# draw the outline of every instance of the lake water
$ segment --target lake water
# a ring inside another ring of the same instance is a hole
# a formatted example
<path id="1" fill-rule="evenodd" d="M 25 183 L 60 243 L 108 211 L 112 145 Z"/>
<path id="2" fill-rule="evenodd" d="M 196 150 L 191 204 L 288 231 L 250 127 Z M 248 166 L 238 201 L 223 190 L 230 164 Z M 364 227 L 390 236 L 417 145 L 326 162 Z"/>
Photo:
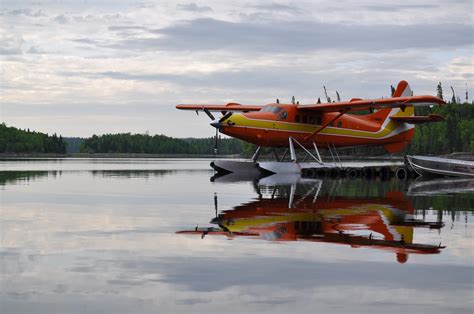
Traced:
<path id="1" fill-rule="evenodd" d="M 310 313 L 472 313 L 474 309 L 474 253 L 473 230 L 474 182 L 467 180 L 405 181 L 305 179 L 289 176 L 275 176 L 257 179 L 228 176 L 214 178 L 207 159 L 26 159 L 0 161 L 1 233 L 0 262 L 0 313 L 7 313 Z"/>

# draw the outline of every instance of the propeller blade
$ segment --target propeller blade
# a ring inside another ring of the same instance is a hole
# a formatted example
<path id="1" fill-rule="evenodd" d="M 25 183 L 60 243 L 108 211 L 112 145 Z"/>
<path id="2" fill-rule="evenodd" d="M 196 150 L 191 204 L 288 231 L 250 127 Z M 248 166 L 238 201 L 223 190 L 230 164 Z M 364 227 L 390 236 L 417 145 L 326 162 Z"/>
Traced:
<path id="1" fill-rule="evenodd" d="M 232 116 L 233 114 L 232 112 L 228 112 L 220 118 L 219 121 L 220 122 L 224 121 Z"/>
<path id="2" fill-rule="evenodd" d="M 209 116 L 211 120 L 215 120 L 215 118 L 212 114 L 207 108 L 203 108 L 203 111 Z"/>

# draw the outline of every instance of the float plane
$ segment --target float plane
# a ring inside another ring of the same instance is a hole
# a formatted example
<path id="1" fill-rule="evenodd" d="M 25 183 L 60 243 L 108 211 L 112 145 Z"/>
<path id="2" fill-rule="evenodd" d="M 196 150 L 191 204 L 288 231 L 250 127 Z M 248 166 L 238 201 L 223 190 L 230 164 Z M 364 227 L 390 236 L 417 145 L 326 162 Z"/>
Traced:
<path id="1" fill-rule="evenodd" d="M 243 171 L 257 167 L 276 173 L 281 172 L 299 172 L 301 168 L 296 159 L 295 146 L 301 148 L 312 157 L 317 164 L 323 165 L 318 148 L 334 149 L 343 147 L 366 146 L 383 146 L 386 151 L 393 153 L 403 150 L 410 141 L 414 134 L 414 125 L 419 123 L 436 122 L 445 120 L 441 115 L 431 114 L 424 116 L 415 116 L 414 107 L 441 105 L 445 103 L 442 99 L 430 95 L 414 96 L 410 87 L 406 81 L 400 81 L 391 98 L 367 99 L 354 98 L 349 101 L 345 101 L 311 104 L 301 104 L 292 102 L 288 104 L 278 102 L 265 105 L 244 105 L 236 103 L 229 103 L 224 105 L 208 104 L 180 104 L 175 107 L 182 110 L 204 111 L 213 120 L 210 124 L 223 134 L 249 142 L 259 146 L 250 163 L 231 161 L 216 161 L 211 164 L 216 170 Z M 278 163 L 256 163 L 261 147 L 289 147 L 291 162 L 282 168 L 281 162 L 286 155 L 280 159 Z M 217 120 L 211 112 L 219 112 L 223 115 Z M 308 149 L 314 149 L 316 154 L 312 154 Z M 364 110 L 367 114 L 359 114 Z"/>

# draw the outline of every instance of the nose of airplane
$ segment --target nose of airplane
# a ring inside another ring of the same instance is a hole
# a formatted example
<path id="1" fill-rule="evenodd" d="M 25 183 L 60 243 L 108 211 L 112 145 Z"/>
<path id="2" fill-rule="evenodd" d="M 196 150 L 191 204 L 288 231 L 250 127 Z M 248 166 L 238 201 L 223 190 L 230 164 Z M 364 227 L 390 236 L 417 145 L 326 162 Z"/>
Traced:
<path id="1" fill-rule="evenodd" d="M 211 122 L 210 125 L 218 129 L 222 126 L 222 124 L 219 120 L 215 120 Z"/>
<path id="2" fill-rule="evenodd" d="M 235 125 L 235 123 L 233 123 L 228 119 L 234 114 L 231 112 L 227 112 L 226 114 L 219 119 L 216 119 L 214 120 L 209 124 L 218 129 L 225 125 L 228 126 Z"/>

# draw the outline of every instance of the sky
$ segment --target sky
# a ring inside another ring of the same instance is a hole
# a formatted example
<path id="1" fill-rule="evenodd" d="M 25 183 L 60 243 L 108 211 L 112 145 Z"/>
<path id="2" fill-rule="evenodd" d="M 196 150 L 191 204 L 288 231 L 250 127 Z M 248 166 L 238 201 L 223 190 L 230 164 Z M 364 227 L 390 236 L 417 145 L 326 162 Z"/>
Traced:
<path id="1" fill-rule="evenodd" d="M 474 49 L 474 4 L 473 0 L 395 1 L 155 1 L 88 1 L 16 1 L 2 0 L 0 6 L 0 56 L 1 64 L 0 119 L 8 125 L 67 136 L 87 137 L 95 134 L 136 132 L 179 137 L 211 137 L 214 133 L 207 115 L 175 110 L 178 103 L 204 103 L 223 104 L 230 102 L 259 105 L 274 102 L 276 98 L 289 102 L 293 95 L 302 103 L 314 103 L 319 97 L 324 98 L 323 85 L 327 88 L 329 96 L 334 99 L 338 90 L 342 100 L 354 98 L 376 98 L 390 95 L 390 86 L 407 79 L 416 95 L 436 94 L 436 86 L 441 80 L 446 98 L 451 98 L 450 85 L 464 101 L 466 88 L 473 97 Z"/>

